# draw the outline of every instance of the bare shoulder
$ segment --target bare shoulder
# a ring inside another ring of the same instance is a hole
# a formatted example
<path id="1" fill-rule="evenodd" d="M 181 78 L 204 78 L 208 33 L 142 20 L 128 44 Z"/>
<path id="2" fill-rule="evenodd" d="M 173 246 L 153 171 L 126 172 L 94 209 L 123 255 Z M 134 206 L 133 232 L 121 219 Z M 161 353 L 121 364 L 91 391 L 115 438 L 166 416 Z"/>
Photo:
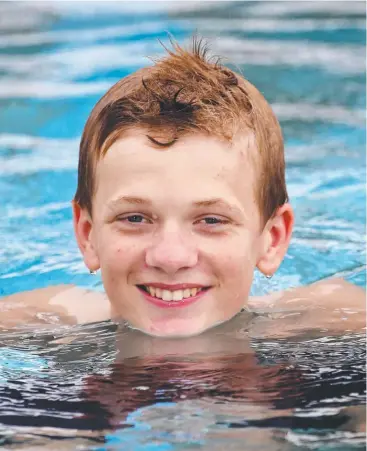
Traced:
<path id="1" fill-rule="evenodd" d="M 299 316 L 299 320 L 293 323 L 296 327 L 304 329 L 309 328 L 324 328 L 331 332 L 362 331 L 366 325 L 366 291 L 359 287 L 340 278 L 334 278 L 321 281 L 305 286 L 294 288 L 260 297 L 254 297 L 249 299 L 249 308 L 256 310 L 262 310 L 278 312 L 298 312 Z"/>
<path id="2" fill-rule="evenodd" d="M 57 285 L 34 290 L 19 292 L 0 299 L 0 310 L 1 314 L 0 325 L 1 328 L 10 328 L 29 325 L 64 324 L 77 324 L 98 321 L 102 321 L 110 318 L 110 310 L 108 300 L 104 294 L 97 292 L 87 290 L 73 285 Z"/>
<path id="3" fill-rule="evenodd" d="M 250 304 L 256 308 L 266 305 L 271 307 L 276 306 L 290 306 L 294 305 L 298 308 L 309 308 L 315 306 L 323 306 L 327 308 L 346 307 L 353 307 L 365 310 L 366 293 L 363 289 L 340 278 L 336 278 L 319 281 L 310 285 L 297 287 L 263 296 L 250 298 Z"/>
<path id="4" fill-rule="evenodd" d="M 341 278 L 335 278 L 317 282 L 313 284 L 306 286 L 289 290 L 289 294 L 285 292 L 285 299 L 294 299 L 298 297 L 305 301 L 305 305 L 308 306 L 323 307 L 327 309 L 354 309 L 357 311 L 365 311 L 366 307 L 365 303 L 366 299 L 366 291 L 356 285 L 352 284 Z"/>

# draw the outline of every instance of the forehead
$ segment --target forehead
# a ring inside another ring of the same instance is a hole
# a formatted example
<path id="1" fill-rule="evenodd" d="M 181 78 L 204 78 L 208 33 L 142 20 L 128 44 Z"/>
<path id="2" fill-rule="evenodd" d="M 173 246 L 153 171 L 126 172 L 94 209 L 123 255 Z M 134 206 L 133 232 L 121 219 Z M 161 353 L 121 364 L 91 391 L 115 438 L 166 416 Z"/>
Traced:
<path id="1" fill-rule="evenodd" d="M 171 146 L 167 148 L 155 148 L 143 132 L 133 132 L 119 139 L 109 148 L 104 157 L 99 160 L 96 169 L 96 196 L 111 197 L 119 190 L 121 195 L 146 195 L 150 193 L 156 196 L 163 195 L 173 197 L 177 196 L 182 200 L 196 196 L 216 197 L 225 196 L 235 198 L 240 202 L 246 199 L 254 200 L 254 186 L 255 170 L 253 160 L 254 150 L 254 140 L 252 135 L 245 136 L 232 143 L 202 134 L 184 136 Z"/>

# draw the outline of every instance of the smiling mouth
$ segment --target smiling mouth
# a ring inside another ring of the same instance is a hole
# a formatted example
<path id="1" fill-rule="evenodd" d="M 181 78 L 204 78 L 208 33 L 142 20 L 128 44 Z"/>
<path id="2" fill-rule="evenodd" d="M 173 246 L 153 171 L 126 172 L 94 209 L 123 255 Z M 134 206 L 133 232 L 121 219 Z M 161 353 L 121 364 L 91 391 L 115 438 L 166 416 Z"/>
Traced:
<path id="1" fill-rule="evenodd" d="M 145 285 L 137 285 L 138 288 L 153 297 L 164 301 L 173 302 L 179 302 L 185 299 L 192 298 L 196 296 L 201 292 L 206 291 L 211 287 L 200 287 L 188 288 L 181 290 L 172 290 L 162 289 Z"/>

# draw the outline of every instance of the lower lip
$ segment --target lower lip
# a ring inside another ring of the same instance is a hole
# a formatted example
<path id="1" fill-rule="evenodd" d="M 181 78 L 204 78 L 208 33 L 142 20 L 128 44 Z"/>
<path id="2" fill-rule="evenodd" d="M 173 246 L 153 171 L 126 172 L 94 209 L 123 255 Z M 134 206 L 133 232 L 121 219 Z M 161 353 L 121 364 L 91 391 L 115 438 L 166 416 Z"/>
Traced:
<path id="1" fill-rule="evenodd" d="M 185 298 L 180 301 L 165 301 L 161 299 L 152 296 L 148 293 L 138 288 L 139 292 L 143 294 L 146 300 L 158 307 L 163 308 L 180 308 L 188 306 L 196 302 L 204 296 L 209 290 L 209 289 L 202 290 L 194 296 L 187 298 Z"/>

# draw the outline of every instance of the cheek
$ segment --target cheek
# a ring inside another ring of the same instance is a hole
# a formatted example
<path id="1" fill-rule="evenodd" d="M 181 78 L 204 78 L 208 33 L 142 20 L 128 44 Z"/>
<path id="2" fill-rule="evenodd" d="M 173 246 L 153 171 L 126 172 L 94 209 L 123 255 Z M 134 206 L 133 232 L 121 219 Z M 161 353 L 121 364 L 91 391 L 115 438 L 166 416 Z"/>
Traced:
<path id="1" fill-rule="evenodd" d="M 116 234 L 105 234 L 99 242 L 98 251 L 101 266 L 115 273 L 120 273 L 127 270 L 139 260 L 141 252 L 135 242 L 133 242 Z"/>
<path id="2" fill-rule="evenodd" d="M 222 259 L 220 268 L 220 272 L 222 277 L 228 284 L 245 285 L 251 282 L 253 274 L 254 266 L 252 260 L 249 256 L 245 254 L 241 254 L 237 253 L 237 255 L 227 256 Z"/>
<path id="3" fill-rule="evenodd" d="M 256 259 L 256 238 L 249 233 L 241 233 L 241 234 L 222 241 L 219 246 L 219 242 L 215 243 L 215 247 L 211 249 L 212 256 L 221 263 L 222 269 L 224 267 L 231 271 L 237 271 L 249 266 L 253 265 Z"/>
<path id="4" fill-rule="evenodd" d="M 251 284 L 256 261 L 256 246 L 255 237 L 249 234 L 244 234 L 239 237 L 229 240 L 221 245 L 216 247 L 215 252 L 211 253 L 212 262 L 216 272 L 223 285 L 224 285 L 229 289 L 236 287 L 243 289 L 247 287 Z"/>

